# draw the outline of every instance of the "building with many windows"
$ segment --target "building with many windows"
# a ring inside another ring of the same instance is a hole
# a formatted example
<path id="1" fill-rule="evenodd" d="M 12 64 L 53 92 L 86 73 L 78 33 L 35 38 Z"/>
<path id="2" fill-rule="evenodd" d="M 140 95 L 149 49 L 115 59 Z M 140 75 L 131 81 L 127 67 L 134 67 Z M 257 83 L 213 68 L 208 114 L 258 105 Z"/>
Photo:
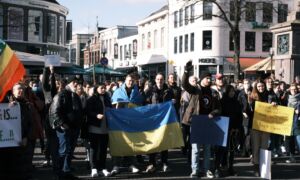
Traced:
<path id="1" fill-rule="evenodd" d="M 34 54 L 42 55 L 49 54 L 58 54 L 62 57 L 66 57 L 67 51 L 66 43 L 68 35 L 71 35 L 71 22 L 66 22 L 66 17 L 68 13 L 68 9 L 54 0 L 0 0 L 0 38 L 7 42 L 13 50 Z"/>
<path id="2" fill-rule="evenodd" d="M 225 21 L 215 16 L 221 13 L 216 5 L 210 2 L 200 1 L 196 2 L 192 1 L 176 0 L 178 1 L 169 0 L 169 59 L 175 62 L 176 70 L 180 75 L 183 74 L 184 66 L 188 60 L 193 60 L 194 68 L 194 75 L 198 76 L 203 71 L 208 71 L 214 74 L 218 72 L 224 73 L 228 73 L 228 62 L 233 62 L 234 51 L 232 34 L 228 25 Z M 272 46 L 273 36 L 269 28 L 272 25 L 285 21 L 288 13 L 293 4 L 292 0 L 287 0 L 280 3 L 277 1 L 265 1 L 264 3 L 253 0 L 246 1 L 245 11 L 242 15 L 240 23 L 239 35 L 240 39 L 239 43 L 240 47 L 240 60 L 242 68 L 269 56 L 269 51 Z M 233 2 L 217 0 L 225 12 L 230 12 L 228 16 L 232 21 L 234 9 Z M 277 8 L 277 12 L 272 10 Z"/>
<path id="3" fill-rule="evenodd" d="M 89 39 L 95 35 L 91 34 L 73 34 L 72 37 L 72 39 L 68 45 L 69 47 L 69 62 L 73 64 L 79 65 L 83 67 L 84 61 L 84 51 L 86 44 L 89 40 Z"/>
<path id="4" fill-rule="evenodd" d="M 138 40 L 138 34 L 134 35 L 132 35 L 127 37 L 121 38 L 116 41 L 119 42 L 114 44 L 114 48 L 116 49 L 114 52 L 114 59 L 113 66 L 114 68 L 123 72 L 125 72 L 137 65 L 137 57 L 138 53 L 137 46 L 138 48 L 138 43 L 137 38 Z"/>
<path id="5" fill-rule="evenodd" d="M 155 75 L 159 72 L 166 74 L 170 71 L 172 72 L 172 68 L 169 64 L 169 43 L 168 39 L 169 33 L 168 23 L 169 19 L 169 15 L 168 4 L 137 23 L 138 27 L 138 50 L 137 63 L 139 67 L 139 71 L 144 75 L 151 79 L 154 79 Z"/>
<path id="6" fill-rule="evenodd" d="M 122 47 L 118 45 L 118 40 L 126 37 L 136 35 L 137 33 L 137 27 L 135 26 L 114 26 L 116 27 L 108 28 L 98 28 L 98 32 L 88 41 L 84 54 L 84 67 L 86 68 L 91 66 L 94 64 L 99 64 L 101 57 L 105 56 L 108 60 L 108 66 L 115 68 L 115 62 L 117 62 L 119 57 L 119 52 L 121 57 L 121 54 L 123 54 L 123 45 Z"/>

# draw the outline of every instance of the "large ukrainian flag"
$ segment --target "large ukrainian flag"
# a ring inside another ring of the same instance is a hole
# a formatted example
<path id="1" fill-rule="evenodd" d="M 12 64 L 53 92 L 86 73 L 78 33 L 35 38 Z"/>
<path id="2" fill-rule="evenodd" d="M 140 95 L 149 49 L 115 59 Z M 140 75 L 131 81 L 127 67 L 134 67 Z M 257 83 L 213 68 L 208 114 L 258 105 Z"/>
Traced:
<path id="1" fill-rule="evenodd" d="M 155 104 L 133 108 L 111 109 L 106 112 L 109 130 L 109 139 L 110 151 L 112 156 L 129 156 L 141 154 L 147 154 L 161 151 L 183 146 L 183 138 L 179 123 L 178 124 L 176 113 L 171 101 L 159 104 Z"/>

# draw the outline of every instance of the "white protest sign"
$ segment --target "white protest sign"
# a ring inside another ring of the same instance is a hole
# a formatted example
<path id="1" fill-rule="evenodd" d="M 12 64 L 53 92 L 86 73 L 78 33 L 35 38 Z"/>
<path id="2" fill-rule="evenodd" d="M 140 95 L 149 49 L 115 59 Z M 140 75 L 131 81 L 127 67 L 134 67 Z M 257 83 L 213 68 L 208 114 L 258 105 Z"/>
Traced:
<path id="1" fill-rule="evenodd" d="M 21 126 L 21 116 L 19 103 L 10 107 L 8 103 L 0 103 L 0 148 L 5 147 L 12 147 L 19 146 L 20 142 L 22 141 Z"/>
<path id="2" fill-rule="evenodd" d="M 60 57 L 59 55 L 46 55 L 44 56 L 45 60 L 45 67 L 54 66 L 61 66 Z"/>
<path id="3" fill-rule="evenodd" d="M 260 174 L 261 178 L 267 179 L 271 179 L 271 151 L 266 150 L 264 149 L 260 149 Z"/>

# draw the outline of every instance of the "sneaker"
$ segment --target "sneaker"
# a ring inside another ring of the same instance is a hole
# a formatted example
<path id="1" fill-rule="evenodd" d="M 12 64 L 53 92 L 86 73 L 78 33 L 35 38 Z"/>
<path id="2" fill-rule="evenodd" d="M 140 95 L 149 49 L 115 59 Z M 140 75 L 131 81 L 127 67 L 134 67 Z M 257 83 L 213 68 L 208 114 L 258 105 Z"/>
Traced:
<path id="1" fill-rule="evenodd" d="M 209 170 L 207 170 L 206 173 L 206 177 L 210 179 L 214 178 L 214 177 L 213 173 Z"/>
<path id="2" fill-rule="evenodd" d="M 129 168 L 129 172 L 134 173 L 134 174 L 139 172 L 139 169 L 137 168 L 133 165 L 132 164 Z"/>
<path id="3" fill-rule="evenodd" d="M 111 176 L 111 174 L 108 170 L 107 172 L 107 169 L 103 169 L 100 173 L 101 173 L 101 176 L 107 177 Z"/>
<path id="4" fill-rule="evenodd" d="M 148 165 L 146 169 L 146 173 L 154 173 L 156 170 L 155 166 L 151 164 L 152 165 Z"/>
<path id="5" fill-rule="evenodd" d="M 163 170 L 162 168 L 163 172 L 169 172 L 170 170 L 169 166 L 167 164 L 163 164 Z"/>
<path id="6" fill-rule="evenodd" d="M 111 172 L 111 176 L 118 174 L 119 174 L 119 167 L 118 166 L 114 166 Z"/>
<path id="7" fill-rule="evenodd" d="M 42 162 L 42 167 L 50 167 L 51 165 L 50 164 L 50 160 L 47 160 Z"/>
<path id="8" fill-rule="evenodd" d="M 191 174 L 190 175 L 191 178 L 197 178 L 199 176 L 198 172 L 193 170 Z"/>
<path id="9" fill-rule="evenodd" d="M 223 177 L 222 176 L 222 174 L 220 170 L 218 169 L 216 169 L 214 173 L 214 177 L 217 178 Z"/>
<path id="10" fill-rule="evenodd" d="M 296 159 L 292 156 L 290 158 L 286 160 L 286 163 L 296 163 Z"/>
<path id="11" fill-rule="evenodd" d="M 92 169 L 91 173 L 91 177 L 98 177 L 98 173 L 97 169 Z"/>

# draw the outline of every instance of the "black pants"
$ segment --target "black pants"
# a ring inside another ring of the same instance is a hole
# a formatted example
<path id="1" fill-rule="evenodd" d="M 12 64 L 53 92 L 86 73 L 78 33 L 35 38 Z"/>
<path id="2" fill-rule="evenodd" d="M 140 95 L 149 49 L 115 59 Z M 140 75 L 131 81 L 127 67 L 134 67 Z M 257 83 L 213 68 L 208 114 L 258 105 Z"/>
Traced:
<path id="1" fill-rule="evenodd" d="M 90 147 L 90 163 L 91 169 L 93 169 L 102 170 L 106 168 L 107 148 L 108 146 L 108 134 L 99 134 L 89 133 Z"/>
<path id="2" fill-rule="evenodd" d="M 187 153 L 188 157 L 188 162 L 192 161 L 191 160 L 191 150 L 190 135 L 190 126 L 188 125 L 182 124 L 182 131 L 183 135 L 184 145 L 183 149 L 182 149 L 184 154 Z"/>
<path id="3" fill-rule="evenodd" d="M 25 160 L 26 147 L 12 147 L 10 148 L 0 148 L 0 179 L 10 179 L 23 180 L 30 179 L 27 177 L 26 166 L 26 158 Z"/>
<path id="4" fill-rule="evenodd" d="M 162 164 L 167 164 L 168 162 L 168 150 L 160 152 L 161 158 L 161 160 Z M 149 163 L 152 165 L 156 166 L 156 157 L 157 153 L 153 153 L 149 155 Z"/>
<path id="5" fill-rule="evenodd" d="M 293 136 L 287 136 L 284 138 L 286 138 L 285 142 L 286 152 L 287 150 L 287 155 L 294 155 L 295 153 L 295 136 L 291 135 Z"/>

